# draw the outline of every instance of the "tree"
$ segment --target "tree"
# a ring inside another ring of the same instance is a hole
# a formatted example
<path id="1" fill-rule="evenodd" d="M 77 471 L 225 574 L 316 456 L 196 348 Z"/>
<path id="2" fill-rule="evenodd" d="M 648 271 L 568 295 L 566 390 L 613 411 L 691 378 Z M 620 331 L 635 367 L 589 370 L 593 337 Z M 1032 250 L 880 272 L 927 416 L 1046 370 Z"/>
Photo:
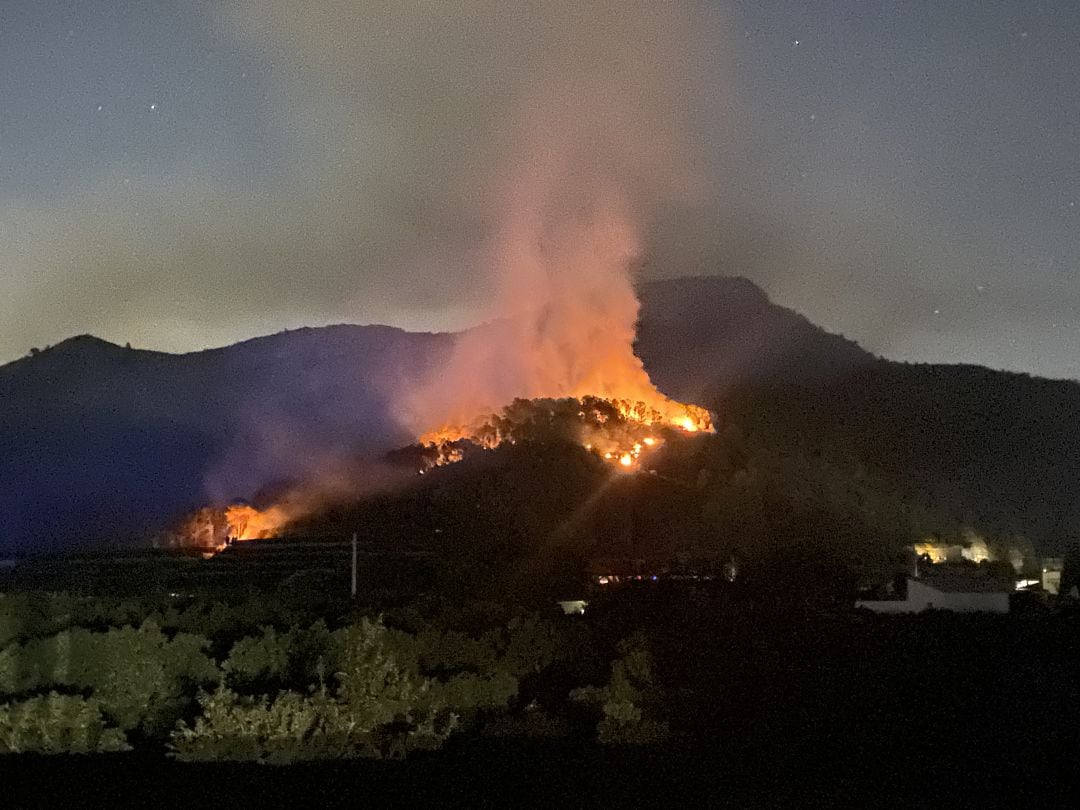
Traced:
<path id="1" fill-rule="evenodd" d="M 161 734 L 170 728 L 190 700 L 189 685 L 215 682 L 221 677 L 216 663 L 205 654 L 209 643 L 206 638 L 180 633 L 168 639 L 155 624 L 148 622 L 139 628 L 125 627 L 98 634 L 79 627 L 42 639 L 33 639 L 21 645 L 13 643 L 0 652 L 0 692 L 16 695 L 44 687 L 57 687 L 87 690 L 105 715 L 124 730 L 139 728 L 148 733 Z"/>
<path id="2" fill-rule="evenodd" d="M 668 723 L 658 718 L 660 701 L 653 671 L 653 661 L 644 635 L 639 631 L 621 642 L 618 647 L 622 656 L 612 664 L 610 681 L 605 687 L 585 687 L 571 692 L 572 700 L 600 705 L 602 715 L 597 728 L 599 742 L 610 744 L 642 744 L 659 742 L 669 735 Z"/>

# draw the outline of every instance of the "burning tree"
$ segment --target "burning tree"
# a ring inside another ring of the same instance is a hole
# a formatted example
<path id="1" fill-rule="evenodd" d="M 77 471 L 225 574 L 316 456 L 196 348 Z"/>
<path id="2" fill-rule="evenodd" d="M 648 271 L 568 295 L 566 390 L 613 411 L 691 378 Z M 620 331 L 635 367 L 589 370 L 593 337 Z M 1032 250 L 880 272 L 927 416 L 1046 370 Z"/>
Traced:
<path id="1" fill-rule="evenodd" d="M 429 451 L 425 457 L 427 467 L 440 466 L 461 460 L 470 448 L 494 449 L 505 442 L 570 442 L 580 444 L 605 459 L 624 468 L 634 469 L 643 454 L 661 447 L 671 429 L 687 432 L 712 431 L 711 418 L 705 409 L 691 405 L 680 405 L 681 411 L 670 417 L 645 402 L 584 396 L 560 398 L 517 399 L 497 413 L 480 417 L 468 424 L 443 428 L 424 435 L 418 441 Z"/>

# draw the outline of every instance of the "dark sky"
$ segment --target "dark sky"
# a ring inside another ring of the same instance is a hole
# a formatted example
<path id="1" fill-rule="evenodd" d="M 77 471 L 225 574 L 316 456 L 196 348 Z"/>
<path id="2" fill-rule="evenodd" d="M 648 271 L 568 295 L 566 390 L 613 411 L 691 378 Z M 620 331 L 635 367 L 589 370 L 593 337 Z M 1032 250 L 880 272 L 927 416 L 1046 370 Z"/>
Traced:
<path id="1" fill-rule="evenodd" d="M 487 288 L 476 269 L 498 208 L 492 177 L 522 164 L 509 131 L 549 132 L 576 155 L 574 166 L 626 187 L 643 236 L 644 278 L 707 272 L 746 275 L 783 304 L 889 358 L 977 364 L 1080 379 L 1080 5 L 1073 2 L 717 2 L 596 4 L 500 2 L 422 4 L 399 0 L 160 2 L 149 0 L 7 0 L 0 10 L 0 362 L 80 332 L 154 349 L 189 350 L 298 326 L 340 322 L 386 322 L 420 330 L 467 325 L 487 310 Z"/>

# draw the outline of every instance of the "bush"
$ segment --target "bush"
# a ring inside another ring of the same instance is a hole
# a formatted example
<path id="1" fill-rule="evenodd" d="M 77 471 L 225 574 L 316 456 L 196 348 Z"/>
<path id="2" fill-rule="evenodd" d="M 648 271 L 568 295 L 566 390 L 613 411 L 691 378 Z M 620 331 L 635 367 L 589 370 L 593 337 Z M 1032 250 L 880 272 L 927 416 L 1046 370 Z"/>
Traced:
<path id="1" fill-rule="evenodd" d="M 15 592 L 0 597 L 0 648 L 13 642 L 49 636 L 74 627 L 102 630 L 110 626 L 138 625 L 153 611 L 151 600 L 125 599 L 106 597 L 75 596 L 67 593 Z"/>
<path id="2" fill-rule="evenodd" d="M 261 628 L 260 634 L 241 639 L 234 644 L 223 666 L 231 684 L 237 687 L 271 683 L 288 688 L 301 688 L 323 679 L 326 671 L 335 672 L 339 651 L 332 635 L 321 620 L 307 628 L 294 627 L 280 633 L 273 626 Z"/>
<path id="3" fill-rule="evenodd" d="M 106 727 L 97 703 L 79 696 L 63 695 L 52 692 L 16 703 L 0 705 L 0 754 L 24 753 L 67 754 L 103 753 L 130 750 L 123 732 L 119 729 Z"/>
<path id="4" fill-rule="evenodd" d="M 194 689 L 191 685 L 219 681 L 220 672 L 215 662 L 206 655 L 207 639 L 182 633 L 168 639 L 155 624 L 147 623 L 139 628 L 126 627 L 97 634 L 78 627 L 48 638 L 31 640 L 22 645 L 11 644 L 0 653 L 0 693 L 21 694 L 45 687 L 58 686 L 90 691 L 103 712 L 125 730 L 140 728 L 146 733 L 161 734 L 173 726 L 187 704 Z"/>
<path id="5" fill-rule="evenodd" d="M 293 761 L 345 757 L 359 754 L 367 739 L 358 734 L 352 736 L 347 725 L 335 722 L 338 706 L 322 692 L 308 697 L 294 692 L 281 692 L 275 699 L 242 697 L 222 686 L 215 692 L 202 694 L 198 700 L 203 712 L 192 728 L 182 723 L 173 734 L 170 748 L 173 756 L 183 761 L 243 761 L 273 764 L 287 764 Z"/>
<path id="6" fill-rule="evenodd" d="M 570 725 L 563 717 L 553 716 L 530 704 L 524 711 L 514 715 L 504 715 L 493 718 L 483 726 L 482 732 L 485 736 L 509 738 L 554 739 L 568 737 L 571 731 Z"/>
<path id="7" fill-rule="evenodd" d="M 586 687 L 572 691 L 571 699 L 600 705 L 602 716 L 597 727 L 599 742 L 607 744 L 643 744 L 659 742 L 668 736 L 669 730 L 667 723 L 656 718 L 659 701 L 652 671 L 652 658 L 642 634 L 636 633 L 618 645 L 623 656 L 612 664 L 612 674 L 608 685 L 604 687 Z"/>
<path id="8" fill-rule="evenodd" d="M 192 727 L 182 723 L 172 735 L 171 754 L 181 760 L 234 760 L 281 764 L 301 760 L 360 757 L 402 758 L 411 750 L 437 748 L 469 716 L 479 710 L 505 707 L 517 692 L 517 679 L 507 671 L 461 672 L 443 681 L 423 673 L 421 666 L 422 644 L 415 637 L 366 618 L 331 635 L 336 651 L 329 654 L 341 663 L 333 692 L 322 683 L 307 695 L 294 691 L 281 691 L 274 697 L 243 697 L 224 687 L 198 698 L 203 711 Z M 240 647 L 230 670 L 258 674 L 280 672 L 287 655 L 282 652 L 281 636 L 265 632 L 258 642 Z M 459 665 L 460 654 L 450 656 Z"/>

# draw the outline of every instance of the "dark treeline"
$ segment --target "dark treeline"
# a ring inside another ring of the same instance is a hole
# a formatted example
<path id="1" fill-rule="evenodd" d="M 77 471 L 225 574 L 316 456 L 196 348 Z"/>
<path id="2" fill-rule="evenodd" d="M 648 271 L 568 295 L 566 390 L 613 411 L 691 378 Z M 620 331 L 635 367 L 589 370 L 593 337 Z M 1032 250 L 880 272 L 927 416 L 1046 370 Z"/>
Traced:
<path id="1" fill-rule="evenodd" d="M 1040 556 L 1062 556 L 1080 541 L 1080 437 L 1069 425 L 1080 411 L 1080 387 L 1074 383 L 1044 380 L 967 366 L 932 366 L 885 364 L 825 384 L 746 388 L 728 393 L 716 403 L 724 417 L 752 436 L 767 437 L 769 442 L 799 456 L 844 453 L 902 498 L 993 538 L 1028 540 Z"/>
<path id="2" fill-rule="evenodd" d="M 434 796 L 452 784 L 455 791 L 493 796 L 520 789 L 574 800 L 707 787 L 725 802 L 761 804 L 852 798 L 957 800 L 990 791 L 995 798 L 1051 794 L 1064 803 L 1080 730 L 1076 670 L 1080 660 L 1075 614 L 880 616 L 758 598 L 756 585 L 719 582 L 688 587 L 660 582 L 596 597 L 584 616 L 544 616 L 500 603 L 429 600 L 379 613 L 347 610 L 323 615 L 266 598 L 215 602 L 12 594 L 0 601 L 0 750 L 9 756 L 5 792 L 19 807 L 62 786 L 53 778 L 23 787 L 17 776 L 76 774 L 91 766 L 99 778 L 87 780 L 88 795 L 139 774 L 132 796 L 257 795 L 271 784 L 280 795 L 316 795 L 329 777 L 338 796 L 387 788 Z M 252 774 L 241 765 L 331 762 L 351 762 Z M 90 758 L 39 761 L 34 754 L 82 753 Z M 364 763 L 407 757 L 408 767 Z"/>
<path id="3" fill-rule="evenodd" d="M 826 457 L 850 459 L 902 499 L 993 537 L 1021 536 L 1031 542 L 1037 555 L 1061 555 L 1080 542 L 1080 440 L 1073 424 L 1080 411 L 1080 384 L 1074 381 L 1050 380 L 975 366 L 905 364 L 879 359 L 839 336 L 827 333 L 792 311 L 773 305 L 758 288 L 741 279 L 695 278 L 644 286 L 637 349 L 654 381 L 669 395 L 710 407 L 721 425 L 737 428 L 750 441 L 790 457 Z"/>
<path id="4" fill-rule="evenodd" d="M 389 548 L 423 548 L 439 559 L 439 591 L 465 596 L 495 593 L 501 598 L 543 604 L 553 597 L 578 591 L 598 559 L 632 561 L 651 572 L 690 572 L 718 575 L 731 563 L 750 576 L 768 569 L 764 582 L 786 580 L 815 597 L 849 602 L 858 586 L 886 581 L 910 564 L 910 543 L 927 535 L 960 537 L 961 523 L 900 494 L 879 474 L 851 453 L 789 446 L 727 424 L 714 435 L 669 433 L 664 447 L 643 457 L 641 470 L 628 474 L 572 440 L 572 425 L 561 431 L 544 418 L 534 441 L 524 419 L 516 430 L 517 441 L 491 451 L 475 449 L 460 462 L 431 471 L 406 490 L 328 508 L 295 523 L 289 530 L 300 534 L 347 536 L 356 530 L 366 542 Z M 518 403 L 515 408 L 555 413 L 546 403 Z M 572 408 L 565 419 L 576 422 Z"/>

